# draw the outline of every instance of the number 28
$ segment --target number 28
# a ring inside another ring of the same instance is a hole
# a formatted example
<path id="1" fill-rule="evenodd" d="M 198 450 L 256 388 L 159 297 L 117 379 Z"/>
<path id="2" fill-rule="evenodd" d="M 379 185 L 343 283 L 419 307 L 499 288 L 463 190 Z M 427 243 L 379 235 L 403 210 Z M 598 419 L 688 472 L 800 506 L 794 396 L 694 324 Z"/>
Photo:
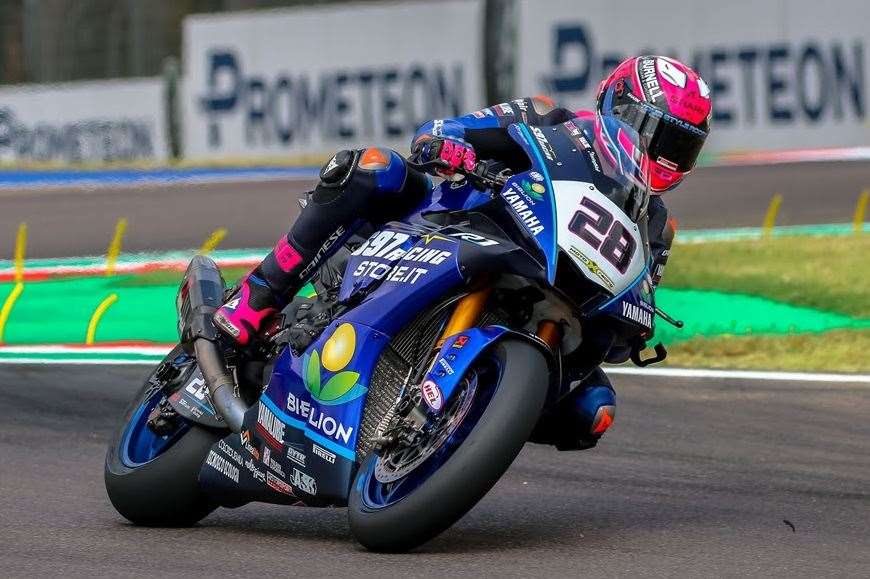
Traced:
<path id="1" fill-rule="evenodd" d="M 621 222 L 617 221 L 609 211 L 589 198 L 585 196 L 580 203 L 582 209 L 577 211 L 569 223 L 569 230 L 577 235 L 599 252 L 610 263 L 622 274 L 626 272 L 636 249 L 636 243 L 634 238 Z"/>

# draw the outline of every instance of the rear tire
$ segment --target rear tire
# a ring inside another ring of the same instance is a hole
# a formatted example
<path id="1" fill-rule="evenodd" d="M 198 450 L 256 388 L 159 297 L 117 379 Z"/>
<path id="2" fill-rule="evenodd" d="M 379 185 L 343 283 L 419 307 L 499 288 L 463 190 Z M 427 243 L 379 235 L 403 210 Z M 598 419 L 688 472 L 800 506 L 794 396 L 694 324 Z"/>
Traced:
<path id="1" fill-rule="evenodd" d="M 352 533 L 363 546 L 373 551 L 398 552 L 410 550 L 437 536 L 460 518 L 482 498 L 503 475 L 525 444 L 540 415 L 547 393 L 548 366 L 541 352 L 527 342 L 512 340 L 496 344 L 489 352 L 503 366 L 497 388 L 488 405 L 469 434 L 441 467 L 409 495 L 388 506 L 375 508 L 368 504 L 363 494 L 366 484 L 371 484 L 377 453 L 370 454 L 361 465 L 349 497 L 349 520 Z"/>
<path id="2" fill-rule="evenodd" d="M 213 511 L 218 506 L 208 499 L 198 482 L 199 471 L 212 445 L 225 436 L 225 432 L 213 431 L 193 424 L 164 451 L 154 458 L 142 464 L 130 466 L 124 462 L 122 445 L 130 422 L 137 415 L 137 411 L 154 393 L 154 387 L 147 383 L 139 392 L 125 415 L 124 420 L 109 446 L 105 462 L 104 477 L 107 494 L 114 508 L 123 516 L 136 525 L 150 526 L 180 527 L 193 525 Z"/>

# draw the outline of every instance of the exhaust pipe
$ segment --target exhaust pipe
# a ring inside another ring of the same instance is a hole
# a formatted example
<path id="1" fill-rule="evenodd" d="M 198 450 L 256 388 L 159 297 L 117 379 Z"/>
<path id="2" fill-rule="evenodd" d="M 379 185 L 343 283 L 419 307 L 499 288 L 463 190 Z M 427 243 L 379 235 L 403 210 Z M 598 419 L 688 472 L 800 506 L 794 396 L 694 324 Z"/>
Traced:
<path id="1" fill-rule="evenodd" d="M 178 324 L 181 342 L 185 350 L 195 355 L 216 411 L 233 433 L 241 432 L 244 415 L 248 408 L 244 402 L 236 396 L 237 384 L 227 368 L 219 342 L 219 335 L 212 322 L 214 313 L 223 304 L 225 284 L 217 264 L 208 257 L 198 255 L 193 258 L 188 266 L 177 296 Z"/>
<path id="2" fill-rule="evenodd" d="M 211 400 L 216 410 L 233 433 L 241 433 L 245 413 L 249 408 L 235 395 L 236 385 L 234 378 L 227 369 L 222 354 L 216 343 L 200 337 L 194 343 L 194 347 L 198 365 L 202 371 L 204 379 L 208 388 Z"/>

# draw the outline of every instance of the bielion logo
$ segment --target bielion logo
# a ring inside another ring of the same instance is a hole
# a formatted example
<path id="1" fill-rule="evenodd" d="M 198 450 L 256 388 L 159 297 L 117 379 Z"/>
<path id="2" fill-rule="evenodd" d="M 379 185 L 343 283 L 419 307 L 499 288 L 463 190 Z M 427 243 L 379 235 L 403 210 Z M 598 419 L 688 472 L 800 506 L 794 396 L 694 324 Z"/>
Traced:
<path id="1" fill-rule="evenodd" d="M 353 371 L 342 371 L 350 362 L 355 352 L 356 344 L 356 335 L 353 325 L 349 323 L 342 323 L 333 333 L 323 346 L 322 355 L 315 349 L 303 358 L 303 379 L 305 387 L 318 402 L 327 405 L 336 405 L 348 402 L 361 396 L 368 390 L 358 382 L 360 374 Z M 335 373 L 326 382 L 322 384 L 322 369 Z"/>
<path id="2" fill-rule="evenodd" d="M 543 195 L 546 191 L 545 186 L 540 183 L 530 183 L 524 180 L 522 183 L 522 188 L 525 193 L 533 198 L 537 200 L 543 200 Z"/>

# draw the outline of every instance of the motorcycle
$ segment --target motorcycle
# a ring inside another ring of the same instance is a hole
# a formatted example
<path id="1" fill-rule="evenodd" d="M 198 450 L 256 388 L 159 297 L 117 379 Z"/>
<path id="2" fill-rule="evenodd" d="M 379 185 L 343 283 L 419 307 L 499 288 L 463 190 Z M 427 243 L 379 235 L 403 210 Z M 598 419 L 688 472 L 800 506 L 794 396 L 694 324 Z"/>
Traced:
<path id="1" fill-rule="evenodd" d="M 509 126 L 509 134 L 528 159 L 527 170 L 511 172 L 496 162 L 480 162 L 458 182 L 445 180 L 408 219 L 389 223 L 365 238 L 340 231 L 342 250 L 326 259 L 315 259 L 314 294 L 294 298 L 253 349 L 241 353 L 223 347 L 211 318 L 229 293 L 215 262 L 200 255 L 191 260 L 177 297 L 181 341 L 154 370 L 129 407 L 107 453 L 104 482 L 116 511 L 137 525 L 191 526 L 218 507 L 234 508 L 253 501 L 322 507 L 347 507 L 351 533 L 366 548 L 377 551 L 406 551 L 427 542 L 458 520 L 486 494 L 513 462 L 541 418 L 601 363 L 617 338 L 632 344 L 631 359 L 640 366 L 662 360 L 667 353 L 659 343 L 654 358 L 642 359 L 645 340 L 652 334 L 655 309 L 645 218 L 649 193 L 640 164 L 622 156 L 613 175 L 604 176 L 600 158 L 571 122 L 553 127 Z M 592 332 L 609 336 L 606 340 L 586 340 Z"/>

